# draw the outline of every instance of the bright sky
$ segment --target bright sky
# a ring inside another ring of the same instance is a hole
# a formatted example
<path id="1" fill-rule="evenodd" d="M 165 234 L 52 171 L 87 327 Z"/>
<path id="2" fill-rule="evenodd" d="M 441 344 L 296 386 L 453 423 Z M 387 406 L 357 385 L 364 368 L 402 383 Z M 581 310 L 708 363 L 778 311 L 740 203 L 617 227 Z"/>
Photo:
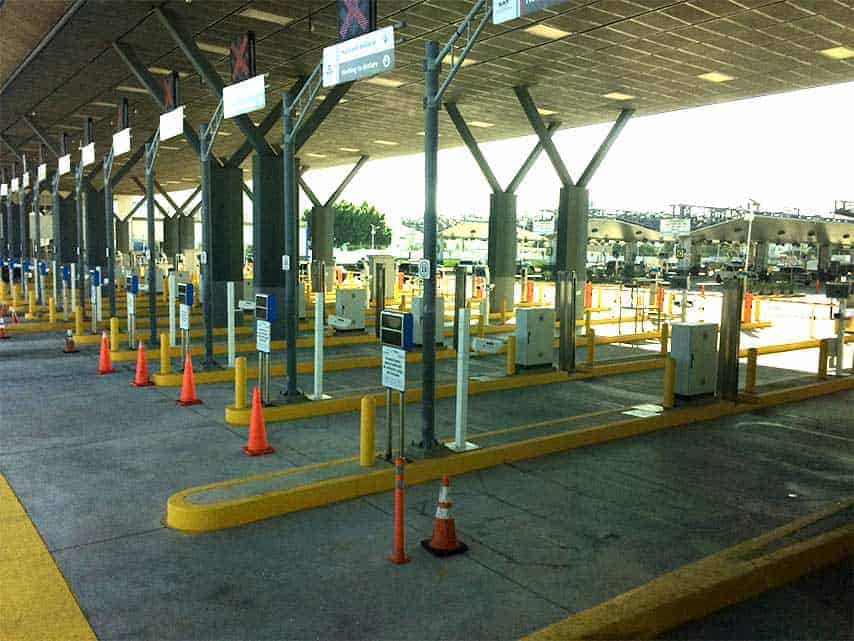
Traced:
<path id="1" fill-rule="evenodd" d="M 854 199 L 854 130 L 850 111 L 854 101 L 854 82 L 833 86 L 631 119 L 590 185 L 592 205 L 608 209 L 667 210 L 675 202 L 719 206 L 744 206 L 750 198 L 757 200 L 763 210 L 800 209 L 813 212 L 829 212 L 835 199 Z M 386 213 L 393 228 L 401 217 L 422 217 L 424 204 L 423 154 L 368 162 L 341 197 L 356 202 L 367 200 Z M 466 148 L 460 147 L 440 152 L 438 206 L 440 215 L 487 214 L 490 189 Z M 556 207 L 560 182 L 544 153 L 519 190 L 518 213 L 522 214 Z M 554 138 L 573 179 L 577 179 L 609 129 L 610 123 L 559 132 Z M 536 142 L 532 136 L 481 145 L 501 185 L 506 185 Z M 307 172 L 306 179 L 322 201 L 347 172 L 349 166 Z M 304 195 L 301 209 L 310 206 Z"/>

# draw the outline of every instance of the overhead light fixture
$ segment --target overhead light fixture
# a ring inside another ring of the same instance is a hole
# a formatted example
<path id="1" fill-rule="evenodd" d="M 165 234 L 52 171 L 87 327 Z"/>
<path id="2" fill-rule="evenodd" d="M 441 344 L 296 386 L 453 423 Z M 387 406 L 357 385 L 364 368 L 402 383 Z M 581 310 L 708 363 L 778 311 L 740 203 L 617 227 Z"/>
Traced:
<path id="1" fill-rule="evenodd" d="M 537 108 L 537 112 L 542 116 L 549 116 L 557 114 L 557 111 L 543 108 Z"/>
<path id="2" fill-rule="evenodd" d="M 819 51 L 820 54 L 835 60 L 842 60 L 854 57 L 854 49 L 843 46 L 838 46 Z"/>
<path id="3" fill-rule="evenodd" d="M 359 148 L 343 147 L 339 147 L 339 150 L 348 153 L 357 153 L 361 150 Z"/>
<path id="4" fill-rule="evenodd" d="M 293 22 L 293 18 L 272 13 L 256 9 L 250 8 L 243 11 L 239 14 L 244 17 L 285 26 Z"/>
<path id="5" fill-rule="evenodd" d="M 612 100 L 619 101 L 633 100 L 636 96 L 618 91 L 614 91 L 603 95 L 603 97 Z"/>
<path id="6" fill-rule="evenodd" d="M 201 41 L 196 41 L 196 44 L 199 49 L 206 52 L 217 54 L 225 56 L 229 55 L 229 48 L 218 45 Z"/>
<path id="7" fill-rule="evenodd" d="M 342 97 L 339 101 L 339 104 L 343 104 L 349 102 L 349 99 L 343 98 Z"/>
<path id="8" fill-rule="evenodd" d="M 226 137 L 234 135 L 230 132 L 220 130 L 217 135 L 220 136 L 224 136 Z"/>
<path id="9" fill-rule="evenodd" d="M 375 85 L 392 88 L 397 88 L 403 85 L 403 82 L 395 79 L 380 76 L 375 76 L 364 81 Z"/>
<path id="10" fill-rule="evenodd" d="M 159 148 L 165 150 L 177 151 L 181 149 L 180 147 L 162 145 L 162 143 L 159 147 Z"/>
<path id="11" fill-rule="evenodd" d="M 557 39 L 564 38 L 571 35 L 571 32 L 570 32 L 543 24 L 537 24 L 524 29 L 524 31 L 533 35 L 547 39 L 555 40 Z"/>
<path id="12" fill-rule="evenodd" d="M 419 131 L 417 135 L 422 136 L 422 137 L 425 136 L 425 132 L 422 130 L 423 131 Z M 437 134 L 438 137 L 442 137 L 442 134 L 440 133 Z"/>
<path id="13" fill-rule="evenodd" d="M 181 180 L 183 181 L 190 182 L 194 182 L 196 179 L 188 177 L 182 177 Z"/>
<path id="14" fill-rule="evenodd" d="M 395 146 L 399 145 L 399 143 L 394 141 L 390 141 L 381 139 L 378 139 L 373 141 L 376 144 L 386 146 Z"/>
<path id="15" fill-rule="evenodd" d="M 698 75 L 697 77 L 704 80 L 715 83 L 721 83 L 733 80 L 735 78 L 729 75 L 719 72 L 710 72 Z"/>
<path id="16" fill-rule="evenodd" d="M 121 85 L 117 87 L 118 92 L 119 91 L 130 93 L 135 93 L 148 94 L 148 90 L 135 86 Z"/>
<path id="17" fill-rule="evenodd" d="M 167 75 L 172 74 L 173 70 L 161 67 L 156 66 L 152 66 L 147 68 L 150 73 L 157 75 Z M 188 72 L 179 71 L 178 74 L 180 78 L 186 78 L 190 76 L 190 73 Z"/>
<path id="18" fill-rule="evenodd" d="M 81 126 L 56 124 L 58 125 L 54 125 L 55 128 L 61 129 L 74 130 L 78 130 L 82 131 L 83 127 Z"/>
<path id="19" fill-rule="evenodd" d="M 450 53 L 443 58 L 442 63 L 449 66 L 457 62 L 458 58 L 459 57 L 451 55 Z M 463 60 L 462 65 L 463 67 L 471 65 L 476 63 L 480 61 L 470 57 L 467 57 Z"/>
<path id="20" fill-rule="evenodd" d="M 314 158 L 326 158 L 327 156 L 326 154 L 310 152 L 310 153 L 305 154 L 308 156 Z"/>
<path id="21" fill-rule="evenodd" d="M 92 106 L 110 108 L 117 108 L 118 105 L 114 103 L 105 101 L 96 101 L 89 104 Z"/>
<path id="22" fill-rule="evenodd" d="M 494 123 L 483 121 L 477 120 L 473 120 L 468 123 L 471 127 L 482 128 L 490 128 L 494 126 Z"/>

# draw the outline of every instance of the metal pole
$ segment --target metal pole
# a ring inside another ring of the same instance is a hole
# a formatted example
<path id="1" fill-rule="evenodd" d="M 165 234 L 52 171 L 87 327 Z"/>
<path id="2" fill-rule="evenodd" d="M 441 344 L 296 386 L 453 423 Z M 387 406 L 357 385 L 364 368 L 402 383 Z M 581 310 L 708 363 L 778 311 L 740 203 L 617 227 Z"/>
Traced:
<path id="1" fill-rule="evenodd" d="M 85 289 L 84 254 L 83 250 L 84 242 L 83 207 L 82 200 L 83 196 L 82 183 L 82 176 L 83 170 L 81 165 L 76 168 L 75 187 L 76 196 L 75 203 L 76 207 L 77 245 L 77 260 L 76 264 L 77 274 L 77 281 L 74 286 L 79 290 L 81 311 L 84 317 L 86 309 L 85 300 Z"/>
<path id="2" fill-rule="evenodd" d="M 227 281 L 227 308 L 228 312 L 227 321 L 227 338 L 228 360 L 228 367 L 232 368 L 235 367 L 236 348 L 235 343 L 235 283 L 232 281 Z"/>
<path id="3" fill-rule="evenodd" d="M 456 402 L 455 413 L 455 442 L 448 448 L 456 452 L 464 452 L 475 448 L 476 446 L 466 440 L 467 432 L 469 384 L 469 364 L 470 356 L 468 348 L 469 344 L 470 324 L 471 311 L 466 307 L 462 307 L 457 310 L 456 316 L 458 317 Z"/>
<path id="4" fill-rule="evenodd" d="M 110 318 L 116 317 L 115 254 L 115 223 L 112 187 L 110 177 L 112 166 L 112 154 L 104 161 L 104 185 L 105 209 L 106 239 L 107 283 L 109 302 Z"/>
<path id="5" fill-rule="evenodd" d="M 435 361 L 436 295 L 437 217 L 436 212 L 438 145 L 438 112 L 439 68 L 441 63 L 438 59 L 439 45 L 434 41 L 429 41 L 425 43 L 424 130 L 425 176 L 425 201 L 423 243 L 423 256 L 428 262 L 428 277 L 424 280 L 423 301 L 423 366 L 422 389 L 422 432 L 421 447 L 430 451 L 436 446 L 435 431 Z"/>
<path id="6" fill-rule="evenodd" d="M 455 270 L 454 324 L 453 335 L 453 345 L 455 350 L 459 350 L 459 316 L 458 311 L 466 306 L 467 280 L 467 270 L 465 266 L 457 266 Z"/>
<path id="7" fill-rule="evenodd" d="M 375 324 L 375 335 L 380 338 L 381 315 L 384 309 L 385 303 L 385 269 L 384 265 L 378 263 L 375 265 L 374 286 Z"/>
<path id="8" fill-rule="evenodd" d="M 205 366 L 211 367 L 216 365 L 213 352 L 213 293 L 212 270 L 213 238 L 211 202 L 211 159 L 209 155 L 201 158 L 201 210 L 202 232 L 202 252 L 203 262 L 201 268 L 203 312 L 205 331 L 204 337 L 205 353 Z M 201 124 L 199 133 L 202 149 L 207 146 L 207 124 Z"/>
<path id="9" fill-rule="evenodd" d="M 388 462 L 392 459 L 392 392 L 391 388 L 386 388 L 386 422 L 387 444 L 385 457 Z"/>
<path id="10" fill-rule="evenodd" d="M 39 263 L 40 257 L 39 253 L 41 242 L 41 232 L 39 206 L 40 196 L 40 184 L 37 177 L 33 189 L 32 199 L 34 218 L 34 258 L 36 270 L 36 276 L 35 281 L 37 302 L 40 306 L 44 304 L 43 295 L 43 289 L 41 279 L 41 273 Z"/>
<path id="11" fill-rule="evenodd" d="M 71 297 L 71 312 L 76 314 L 77 304 L 77 296 L 76 275 L 76 271 L 77 267 L 76 263 L 70 263 L 70 274 L 69 281 L 70 279 Z"/>
<path id="12" fill-rule="evenodd" d="M 176 274 L 173 272 L 169 274 L 167 283 L 168 289 L 168 304 L 169 326 L 169 344 L 171 348 L 177 346 L 175 300 L 177 297 L 177 287 Z"/>
<path id="13" fill-rule="evenodd" d="M 315 316 L 314 339 L 314 391 L 313 400 L 321 400 L 328 397 L 324 397 L 323 390 L 324 344 L 324 326 L 323 322 L 325 298 L 325 294 L 323 290 L 315 292 Z"/>
<path id="14" fill-rule="evenodd" d="M 717 379 L 716 396 L 721 400 L 736 401 L 738 396 L 739 360 L 739 345 L 743 300 L 743 293 L 742 280 L 736 277 L 724 282 L 722 286 L 722 304 Z"/>
<path id="15" fill-rule="evenodd" d="M 283 98 L 283 176 L 284 224 L 285 230 L 283 268 L 285 272 L 285 326 L 287 385 L 285 393 L 289 400 L 297 400 L 299 396 L 297 385 L 297 356 L 296 345 L 299 313 L 296 296 L 298 271 L 298 245 L 297 197 L 296 188 L 298 176 L 296 169 L 294 126 L 292 111 L 293 96 L 287 91 Z"/>
<path id="16" fill-rule="evenodd" d="M 559 358 L 558 362 L 560 371 L 574 372 L 576 368 L 575 350 L 576 346 L 576 326 L 575 309 L 577 282 L 576 272 L 559 271 L 557 275 L 557 315 L 559 323 Z"/>
<path id="17" fill-rule="evenodd" d="M 147 220 L 148 273 L 147 271 L 148 289 L 149 319 L 149 345 L 153 346 L 158 344 L 157 327 L 157 314 L 156 307 L 157 303 L 156 286 L 155 217 L 153 175 L 154 169 L 153 165 L 155 149 L 152 143 L 147 143 L 146 148 L 145 160 L 146 164 L 145 176 Z"/>

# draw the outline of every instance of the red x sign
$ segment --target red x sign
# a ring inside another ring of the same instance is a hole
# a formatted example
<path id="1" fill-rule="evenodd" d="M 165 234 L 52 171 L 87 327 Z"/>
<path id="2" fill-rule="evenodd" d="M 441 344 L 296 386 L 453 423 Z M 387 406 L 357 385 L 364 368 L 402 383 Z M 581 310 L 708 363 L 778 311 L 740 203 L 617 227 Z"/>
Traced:
<path id="1" fill-rule="evenodd" d="M 375 28 L 375 0 L 338 0 L 339 42 L 365 34 Z"/>
<path id="2" fill-rule="evenodd" d="M 231 75 L 233 83 L 243 81 L 255 76 L 255 40 L 253 32 L 248 32 L 232 41 L 230 48 Z"/>

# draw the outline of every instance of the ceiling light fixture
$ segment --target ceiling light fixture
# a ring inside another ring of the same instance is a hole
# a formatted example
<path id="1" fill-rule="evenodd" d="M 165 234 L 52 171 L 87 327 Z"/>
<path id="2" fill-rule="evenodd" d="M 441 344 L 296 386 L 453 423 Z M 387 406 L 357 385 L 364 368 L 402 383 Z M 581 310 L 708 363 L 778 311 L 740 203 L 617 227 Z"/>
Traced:
<path id="1" fill-rule="evenodd" d="M 537 108 L 537 112 L 542 116 L 549 116 L 554 115 L 558 113 L 557 111 L 543 108 Z"/>
<path id="2" fill-rule="evenodd" d="M 326 154 L 310 152 L 310 153 L 305 154 L 308 156 L 314 158 L 326 158 L 327 156 Z"/>
<path id="3" fill-rule="evenodd" d="M 339 147 L 339 150 L 348 153 L 357 153 L 361 150 L 359 148 L 343 147 Z"/>
<path id="4" fill-rule="evenodd" d="M 721 83 L 733 80 L 735 78 L 724 73 L 718 72 L 709 72 L 702 74 L 698 75 L 697 77 L 704 80 L 715 83 Z"/>
<path id="5" fill-rule="evenodd" d="M 612 100 L 619 101 L 633 100 L 636 96 L 618 91 L 614 91 L 603 95 L 603 97 Z"/>
<path id="6" fill-rule="evenodd" d="M 449 54 L 444 57 L 442 61 L 442 64 L 450 66 L 458 61 L 459 57 L 449 53 Z M 467 57 L 463 60 L 462 65 L 463 67 L 471 65 L 476 63 L 480 61 L 470 57 Z"/>
<path id="7" fill-rule="evenodd" d="M 826 57 L 836 60 L 843 60 L 854 57 L 854 49 L 843 46 L 838 46 L 819 51 L 820 54 Z"/>
<path id="8" fill-rule="evenodd" d="M 224 56 L 229 55 L 229 48 L 218 45 L 201 41 L 196 41 L 196 44 L 199 49 L 206 52 L 217 54 Z"/>
<path id="9" fill-rule="evenodd" d="M 130 93 L 135 93 L 148 94 L 147 90 L 139 87 L 133 86 L 124 85 L 120 85 L 115 88 L 119 91 Z"/>
<path id="10" fill-rule="evenodd" d="M 256 9 L 250 8 L 243 11 L 239 15 L 244 17 L 285 26 L 293 22 L 293 18 L 272 13 Z"/>
<path id="11" fill-rule="evenodd" d="M 473 120 L 468 123 L 471 127 L 482 128 L 490 128 L 496 125 L 492 123 L 485 121 Z"/>
<path id="12" fill-rule="evenodd" d="M 567 37 L 571 35 L 571 32 L 560 29 L 543 24 L 537 24 L 524 29 L 524 31 L 530 34 L 547 39 L 554 40 Z"/>
<path id="13" fill-rule="evenodd" d="M 397 88 L 403 85 L 404 82 L 390 78 L 377 76 L 365 80 L 365 82 L 379 86 L 394 88 Z"/>
<path id="14" fill-rule="evenodd" d="M 96 101 L 89 104 L 92 106 L 110 108 L 116 108 L 119 106 L 115 103 L 104 101 Z"/>
<path id="15" fill-rule="evenodd" d="M 386 146 L 395 146 L 399 145 L 399 143 L 394 141 L 390 141 L 381 139 L 378 139 L 373 141 L 376 144 Z"/>

